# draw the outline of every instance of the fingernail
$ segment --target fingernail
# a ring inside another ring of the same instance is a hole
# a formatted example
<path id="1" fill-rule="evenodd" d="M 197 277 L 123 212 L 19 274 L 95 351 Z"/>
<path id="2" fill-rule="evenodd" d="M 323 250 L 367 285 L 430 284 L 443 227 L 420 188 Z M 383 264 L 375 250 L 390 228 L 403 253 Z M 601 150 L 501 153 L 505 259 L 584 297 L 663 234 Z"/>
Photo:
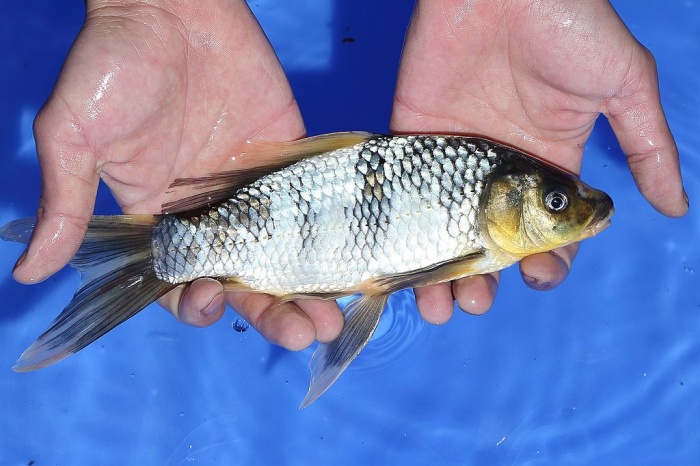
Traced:
<path id="1" fill-rule="evenodd" d="M 523 274 L 522 276 L 527 285 L 533 289 L 540 291 L 547 290 L 551 288 L 551 282 L 541 280 L 537 278 Z"/>
<path id="2" fill-rule="evenodd" d="M 219 312 L 221 308 L 221 300 L 223 296 L 223 293 L 219 293 L 201 310 L 201 314 L 208 317 L 213 315 Z"/>

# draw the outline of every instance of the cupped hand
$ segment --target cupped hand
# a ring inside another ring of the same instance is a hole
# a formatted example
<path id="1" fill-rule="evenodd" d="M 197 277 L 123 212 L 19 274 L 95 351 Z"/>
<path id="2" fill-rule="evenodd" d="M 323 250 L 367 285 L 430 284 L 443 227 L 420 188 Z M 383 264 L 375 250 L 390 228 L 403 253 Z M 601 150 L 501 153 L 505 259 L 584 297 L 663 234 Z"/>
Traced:
<path id="1" fill-rule="evenodd" d="M 42 190 L 35 230 L 28 248 L 13 272 L 16 279 L 26 284 L 41 281 L 64 266 L 79 248 L 92 213 L 98 184 L 102 178 L 126 213 L 159 212 L 163 203 L 173 200 L 165 194 L 174 179 L 211 173 L 226 161 L 230 170 L 230 155 L 242 152 L 244 141 L 258 139 L 285 141 L 303 137 L 305 126 L 279 62 L 244 0 L 207 2 L 206 6 L 184 1 L 143 2 L 88 0 L 85 24 L 72 47 L 52 93 L 35 120 L 35 136 L 42 173 Z M 197 326 L 209 325 L 222 316 L 227 300 L 269 340 L 291 349 L 305 348 L 316 339 L 328 341 L 340 332 L 343 317 L 334 301 L 306 301 L 275 306 L 271 296 L 243 293 L 225 293 L 219 281 L 204 279 L 173 291 L 158 301 L 181 320 Z"/>
<path id="2" fill-rule="evenodd" d="M 678 152 L 661 107 L 654 58 L 631 34 L 607 0 L 582 2 L 563 0 L 510 0 L 499 2 L 484 0 L 418 0 L 408 32 L 400 67 L 391 124 L 392 131 L 407 133 L 465 133 L 483 135 L 525 150 L 572 172 L 579 173 L 585 143 L 599 114 L 607 117 L 624 152 L 638 188 L 646 199 L 661 213 L 674 217 L 684 215 L 689 207 L 680 176 Z M 429 322 L 442 323 L 450 318 L 455 298 L 462 310 L 477 314 L 485 312 L 492 304 L 498 286 L 498 274 L 473 277 L 416 290 L 417 303 L 423 317 Z M 550 289 L 565 280 L 579 246 L 572 245 L 549 253 L 530 256 L 521 262 L 520 269 L 526 283 L 535 289 Z"/>

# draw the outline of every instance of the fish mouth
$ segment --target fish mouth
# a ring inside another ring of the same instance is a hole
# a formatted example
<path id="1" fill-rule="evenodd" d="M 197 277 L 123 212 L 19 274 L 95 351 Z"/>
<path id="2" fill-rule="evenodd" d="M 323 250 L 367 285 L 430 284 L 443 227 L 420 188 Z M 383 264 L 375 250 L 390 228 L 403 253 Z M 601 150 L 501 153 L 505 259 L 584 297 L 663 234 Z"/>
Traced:
<path id="1" fill-rule="evenodd" d="M 615 211 L 612 199 L 606 194 L 599 200 L 599 201 L 591 222 L 586 229 L 587 238 L 593 236 L 599 233 L 608 227 L 611 223 L 611 218 Z"/>

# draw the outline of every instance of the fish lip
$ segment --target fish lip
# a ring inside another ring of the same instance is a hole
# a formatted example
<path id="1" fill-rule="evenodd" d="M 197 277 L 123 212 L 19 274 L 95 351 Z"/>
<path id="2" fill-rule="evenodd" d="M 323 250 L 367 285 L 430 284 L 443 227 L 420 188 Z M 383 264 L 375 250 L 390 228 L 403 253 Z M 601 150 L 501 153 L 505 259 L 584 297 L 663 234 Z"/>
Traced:
<path id="1" fill-rule="evenodd" d="M 608 227 L 611 223 L 611 218 L 615 211 L 612 199 L 607 194 L 599 204 L 593 216 L 593 220 L 590 225 L 586 228 L 586 232 L 589 237 L 596 235 Z"/>
<path id="2" fill-rule="evenodd" d="M 608 227 L 611 223 L 611 219 L 609 217 L 598 221 L 590 225 L 586 230 L 589 237 L 595 236 L 596 235 Z"/>

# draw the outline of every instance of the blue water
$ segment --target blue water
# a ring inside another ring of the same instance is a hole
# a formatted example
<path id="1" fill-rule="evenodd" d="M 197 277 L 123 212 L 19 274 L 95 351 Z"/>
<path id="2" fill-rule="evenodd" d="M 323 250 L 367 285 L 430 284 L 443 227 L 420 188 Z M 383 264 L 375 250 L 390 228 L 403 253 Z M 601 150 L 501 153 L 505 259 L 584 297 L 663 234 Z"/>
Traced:
<path id="1" fill-rule="evenodd" d="M 656 54 L 665 109 L 681 151 L 685 184 L 694 209 L 685 219 L 673 220 L 660 216 L 638 195 L 609 127 L 599 124 L 586 149 L 582 178 L 612 195 L 617 209 L 612 228 L 583 245 L 570 278 L 557 290 L 545 293 L 528 290 L 513 269 L 505 272 L 493 311 L 480 318 L 459 314 L 444 327 L 428 326 L 417 317 L 410 291 L 396 294 L 374 340 L 332 389 L 306 411 L 296 410 L 308 385 L 310 350 L 294 354 L 269 345 L 252 329 L 242 332 L 236 315 L 230 311 L 219 324 L 203 330 L 185 327 L 154 305 L 74 357 L 37 373 L 17 374 L 10 369 L 19 353 L 41 332 L 69 300 L 77 283 L 77 273 L 67 270 L 35 287 L 14 284 L 9 273 L 22 246 L 0 243 L 0 465 L 329 464 L 492 465 L 693 465 L 700 464 L 700 301 L 700 97 L 700 6 L 697 1 L 617 0 L 615 6 L 639 40 Z M 411 5 L 409 1 L 384 1 L 380 10 L 369 0 L 316 2 L 259 0 L 251 2 L 288 72 L 310 134 L 351 129 L 386 131 L 397 64 Z M 39 192 L 39 175 L 31 131 L 32 118 L 49 93 L 70 43 L 82 21 L 82 2 L 2 2 L 0 34 L 0 155 L 0 223 L 34 213 Z M 97 208 L 100 213 L 116 212 L 108 193 L 101 193 Z"/>

